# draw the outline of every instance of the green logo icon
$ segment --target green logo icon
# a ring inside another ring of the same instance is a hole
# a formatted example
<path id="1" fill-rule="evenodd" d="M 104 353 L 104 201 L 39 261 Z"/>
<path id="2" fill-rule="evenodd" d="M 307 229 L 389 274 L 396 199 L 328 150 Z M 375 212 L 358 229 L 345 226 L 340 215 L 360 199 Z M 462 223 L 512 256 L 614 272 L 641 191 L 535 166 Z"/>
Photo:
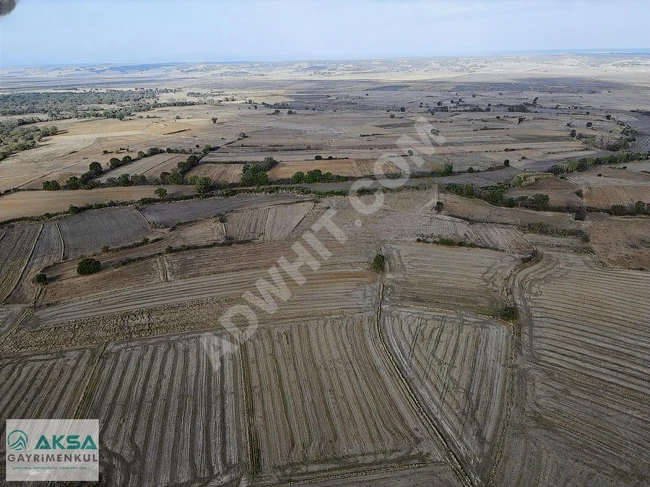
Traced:
<path id="1" fill-rule="evenodd" d="M 7 437 L 7 443 L 8 447 L 14 450 L 19 451 L 25 450 L 27 448 L 28 438 L 27 434 L 20 430 L 13 430 Z"/>

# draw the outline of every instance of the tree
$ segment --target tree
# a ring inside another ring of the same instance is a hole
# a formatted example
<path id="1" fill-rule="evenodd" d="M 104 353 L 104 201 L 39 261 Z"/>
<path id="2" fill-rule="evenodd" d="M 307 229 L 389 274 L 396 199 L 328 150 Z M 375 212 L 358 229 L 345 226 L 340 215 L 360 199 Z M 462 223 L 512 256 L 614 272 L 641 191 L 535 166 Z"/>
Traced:
<path id="1" fill-rule="evenodd" d="M 118 167 L 122 164 L 121 163 L 120 159 L 116 158 L 111 158 L 109 162 L 109 166 L 113 169 Z"/>
<path id="2" fill-rule="evenodd" d="M 371 265 L 372 269 L 376 272 L 381 274 L 384 270 L 385 262 L 385 258 L 384 256 L 380 254 L 376 254 Z"/>
<path id="3" fill-rule="evenodd" d="M 467 171 L 467 173 L 474 173 L 475 171 L 473 167 L 469 167 Z"/>
<path id="4" fill-rule="evenodd" d="M 176 169 L 174 169 L 168 177 L 167 179 L 168 179 L 169 184 L 178 185 L 184 184 L 183 183 L 183 175 Z"/>
<path id="5" fill-rule="evenodd" d="M 323 157 L 320 155 L 316 155 L 315 158 L 315 160 L 323 160 Z"/>
<path id="6" fill-rule="evenodd" d="M 504 162 L 504 166 L 506 167 L 510 167 L 510 163 L 509 159 L 505 159 Z"/>
<path id="7" fill-rule="evenodd" d="M 74 176 L 71 176 L 67 181 L 65 185 L 65 188 L 69 190 L 77 190 L 81 188 L 81 184 L 79 178 Z"/>
<path id="8" fill-rule="evenodd" d="M 217 117 L 212 117 L 211 120 L 213 124 L 217 124 L 215 123 L 219 120 L 218 119 Z"/>
<path id="9" fill-rule="evenodd" d="M 61 189 L 60 185 L 57 181 L 53 180 L 51 181 L 47 181 L 43 182 L 43 190 L 52 191 L 57 191 Z"/>
<path id="10" fill-rule="evenodd" d="M 253 165 L 245 164 L 243 170 L 241 180 L 241 184 L 245 186 L 258 186 L 268 184 L 269 180 L 267 173 L 266 173 L 262 164 L 251 164 Z"/>
<path id="11" fill-rule="evenodd" d="M 131 157 L 127 155 L 122 159 L 122 163 L 125 164 L 132 162 L 132 158 Z"/>
<path id="12" fill-rule="evenodd" d="M 48 284 L 48 280 L 47 275 L 43 273 L 39 273 L 34 277 L 32 282 L 39 285 L 46 285 Z"/>
<path id="13" fill-rule="evenodd" d="M 577 133 L 575 129 L 571 131 L 570 134 L 571 137 L 574 138 L 577 136 Z"/>
<path id="14" fill-rule="evenodd" d="M 407 109 L 403 106 L 401 107 L 400 108 L 400 112 L 404 113 L 406 110 Z"/>
<path id="15" fill-rule="evenodd" d="M 634 211 L 637 215 L 641 215 L 645 213 L 646 211 L 646 204 L 642 201 L 637 201 L 634 206 Z"/>
<path id="16" fill-rule="evenodd" d="M 129 174 L 123 174 L 118 177 L 118 185 L 126 187 L 131 185 L 131 179 Z"/>
<path id="17" fill-rule="evenodd" d="M 307 172 L 305 176 L 305 182 L 309 184 L 321 182 L 323 178 L 323 175 L 321 170 L 319 169 L 315 169 L 317 170 L 312 170 Z"/>
<path id="18" fill-rule="evenodd" d="M 162 199 L 166 198 L 168 194 L 167 190 L 164 188 L 159 188 L 154 191 L 155 195 Z"/>
<path id="19" fill-rule="evenodd" d="M 197 181 L 195 183 L 195 188 L 198 194 L 204 194 L 210 192 L 212 188 L 212 182 L 210 178 L 206 177 L 199 177 Z"/>
<path id="20" fill-rule="evenodd" d="M 607 120 L 611 120 L 612 119 L 612 115 L 611 114 L 607 114 L 606 117 Z"/>
<path id="21" fill-rule="evenodd" d="M 623 216 L 628 214 L 628 212 L 627 208 L 623 205 L 618 204 L 610 207 L 609 213 L 612 215 L 617 216 Z"/>
<path id="22" fill-rule="evenodd" d="M 96 273 L 101 270 L 101 263 L 93 258 L 87 258 L 80 261 L 77 268 L 77 273 L 80 275 L 88 275 Z"/>
<path id="23" fill-rule="evenodd" d="M 92 162 L 89 166 L 89 172 L 93 173 L 98 175 L 102 173 L 103 171 L 102 165 L 98 162 Z"/>
<path id="24" fill-rule="evenodd" d="M 541 211 L 546 210 L 549 205 L 549 196 L 545 194 L 535 194 L 531 199 L 530 203 L 530 207 L 536 210 Z"/>
<path id="25" fill-rule="evenodd" d="M 291 181 L 293 184 L 297 184 L 304 183 L 305 181 L 305 175 L 303 172 L 299 171 L 292 176 Z"/>
<path id="26" fill-rule="evenodd" d="M 137 155 L 139 156 L 137 157 L 141 159 L 145 157 L 146 157 L 146 155 L 143 151 L 139 151 Z"/>
<path id="27" fill-rule="evenodd" d="M 591 128 L 593 125 L 593 123 L 591 122 L 587 122 L 586 126 L 587 128 Z"/>
<path id="28" fill-rule="evenodd" d="M 162 184 L 167 184 L 169 183 L 169 179 L 170 173 L 165 171 L 160 174 L 159 178 Z"/>

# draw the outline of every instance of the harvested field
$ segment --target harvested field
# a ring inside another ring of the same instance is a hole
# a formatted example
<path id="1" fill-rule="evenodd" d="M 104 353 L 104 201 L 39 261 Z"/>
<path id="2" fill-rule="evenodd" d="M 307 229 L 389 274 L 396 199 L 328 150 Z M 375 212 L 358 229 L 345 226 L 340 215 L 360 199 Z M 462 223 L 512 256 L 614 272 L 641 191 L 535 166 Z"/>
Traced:
<path id="1" fill-rule="evenodd" d="M 396 379 L 386 372 L 379 349 L 374 313 L 345 318 L 330 318 L 313 322 L 304 322 L 268 328 L 256 334 L 243 348 L 246 379 L 251 392 L 252 408 L 251 428 L 258 443 L 259 468 L 267 483 L 284 481 L 323 470 L 329 475 L 372 466 L 381 466 L 395 462 L 442 462 L 444 457 L 430 435 L 423 420 L 402 394 Z"/>
<path id="2" fill-rule="evenodd" d="M 7 332 L 8 332 L 15 322 L 19 319 L 21 314 L 26 310 L 26 306 L 14 305 L 0 305 L 0 339 Z"/>
<path id="3" fill-rule="evenodd" d="M 232 305 L 240 301 L 244 291 L 255 291 L 255 283 L 260 277 L 269 280 L 269 273 L 265 269 L 187 279 L 133 289 L 123 289 L 98 294 L 81 300 L 37 309 L 23 324 L 0 345 L 0 352 L 6 353 L 37 349 L 86 345 L 144 336 L 153 336 L 188 330 L 215 328 L 222 314 Z M 323 269 L 313 274 L 304 286 L 300 287 L 285 277 L 288 288 L 292 291 L 291 299 L 281 305 L 278 315 L 259 314 L 260 324 L 271 325 L 281 319 L 296 319 L 306 316 L 305 303 L 310 303 L 308 317 L 318 317 L 339 314 L 350 314 L 370 310 L 377 297 L 374 272 L 347 267 L 347 269 Z"/>
<path id="4" fill-rule="evenodd" d="M 29 260 L 23 272 L 19 282 L 7 300 L 8 303 L 26 303 L 31 301 L 36 291 L 35 286 L 30 282 L 35 275 L 46 267 L 62 260 L 63 258 L 63 243 L 60 231 L 57 223 L 45 223 Z"/>
<path id="5" fill-rule="evenodd" d="M 323 173 L 330 172 L 335 175 L 344 176 L 358 177 L 374 175 L 376 159 L 355 160 L 353 159 L 345 159 L 343 160 L 322 160 L 281 162 L 268 173 L 270 179 L 284 179 L 291 178 L 295 173 L 300 171 L 304 173 L 313 170 L 320 169 Z M 389 163 L 382 166 L 381 170 L 386 174 L 397 174 L 401 171 L 394 165 Z"/>
<path id="6" fill-rule="evenodd" d="M 178 223 L 213 217 L 233 210 L 250 207 L 261 207 L 279 204 L 291 203 L 310 200 L 310 198 L 287 194 L 272 194 L 270 195 L 250 195 L 231 198 L 216 198 L 151 205 L 142 207 L 141 212 L 149 222 L 156 223 L 167 226 L 171 226 Z"/>
<path id="7" fill-rule="evenodd" d="M 131 208 L 110 208 L 69 216 L 61 220 L 58 224 L 64 241 L 64 259 L 73 259 L 99 252 L 102 246 L 117 247 L 134 243 L 152 234 L 147 222 L 138 211 Z"/>
<path id="8" fill-rule="evenodd" d="M 187 177 L 197 176 L 202 177 L 208 177 L 214 182 L 221 184 L 225 184 L 240 183 L 244 165 L 242 164 L 208 164 L 204 163 L 192 169 L 187 175 Z"/>
<path id="9" fill-rule="evenodd" d="M 0 283 L 0 303 L 2 303 L 11 293 L 19 281 L 30 258 L 42 229 L 42 225 L 18 225 L 15 227 L 4 230 L 3 236 L 0 240 Z"/>
<path id="10" fill-rule="evenodd" d="M 500 307 L 506 299 L 506 282 L 520 260 L 508 254 L 482 249 L 451 248 L 428 244 L 400 244 L 388 246 L 387 250 L 389 265 L 389 272 L 386 276 L 386 302 L 394 305 L 433 309 L 457 309 L 492 310 Z"/>
<path id="11" fill-rule="evenodd" d="M 177 336 L 157 340 L 137 341 L 108 345 L 103 353 L 89 386 L 92 395 L 85 398 L 80 417 L 99 419 L 102 445 L 101 468 L 105 482 L 114 485 L 148 486 L 179 485 L 200 478 L 224 485 L 237 481 L 246 472 L 248 446 L 244 427 L 243 392 L 240 363 L 236 355 L 229 355 L 221 360 L 219 369 L 214 369 L 207 352 L 201 345 L 200 336 Z"/>
<path id="12" fill-rule="evenodd" d="M 69 210 L 70 205 L 80 206 L 96 204 L 105 204 L 111 202 L 137 201 L 143 198 L 157 198 L 154 193 L 156 186 L 131 186 L 129 187 L 97 188 L 92 190 L 62 191 L 22 191 L 0 196 L 0 221 L 4 221 L 27 216 L 41 216 L 47 213 L 52 214 Z M 177 186 L 162 186 L 167 190 L 170 197 L 188 195 L 195 193 L 194 186 Z"/>
<path id="13" fill-rule="evenodd" d="M 566 254 L 546 253 L 540 262 L 527 268 L 517 276 L 515 295 L 524 319 L 522 334 L 523 352 L 527 365 L 517 371 L 521 400 L 505 441 L 505 451 L 494 482 L 501 485 L 528 485 L 541 475 L 574 485 L 588 485 L 593 481 L 606 485 L 641 485 L 647 482 L 647 460 L 644 456 L 649 447 L 650 427 L 647 421 L 650 370 L 646 359 L 650 353 L 650 308 L 645 297 L 650 286 L 650 274 L 642 272 L 602 268 L 592 257 Z"/>
<path id="14" fill-rule="evenodd" d="M 67 266 L 69 275 L 68 279 L 54 275 L 55 279 L 47 285 L 39 302 L 48 304 L 76 301 L 89 295 L 116 292 L 145 287 L 164 282 L 162 262 L 163 256 L 157 259 L 153 258 L 131 264 L 127 266 L 104 270 L 100 273 L 88 276 L 78 276 L 76 272 L 76 262 L 71 263 Z M 100 257 L 103 266 L 110 264 Z"/>
<path id="15" fill-rule="evenodd" d="M 45 419 L 62 419 L 74 417 L 76 407 L 83 394 L 88 376 L 93 367 L 95 352 L 91 349 L 54 352 L 49 354 L 35 354 L 30 356 L 4 357 L 0 358 L 0 409 L 4 418 Z M 4 420 L 0 424 L 0 434 L 5 438 L 7 433 Z M 0 447 L 0 455 L 5 455 L 5 441 Z M 1 469 L 5 467 L 3 462 Z"/>
<path id="16" fill-rule="evenodd" d="M 471 465 L 473 478 L 487 478 L 492 464 L 496 441 L 501 432 L 501 425 L 504 419 L 510 378 L 510 366 L 513 342 L 510 329 L 504 324 L 496 321 L 461 315 L 390 309 L 386 309 L 382 328 L 392 353 L 395 357 L 400 369 L 429 415 L 434 420 L 465 465 Z"/>
<path id="17" fill-rule="evenodd" d="M 275 240 L 283 240 L 289 237 L 294 229 L 313 208 L 313 202 L 277 205 L 269 208 L 248 209 L 235 211 L 227 215 L 226 230 L 227 236 L 239 241 L 256 240 L 270 241 Z"/>
<path id="18" fill-rule="evenodd" d="M 584 192 L 584 202 L 586 206 L 603 209 L 607 209 L 614 205 L 622 205 L 626 206 L 634 205 L 637 201 L 650 202 L 650 182 L 649 184 L 632 186 L 620 186 L 588 187 Z"/>
<path id="19" fill-rule="evenodd" d="M 582 229 L 581 222 L 574 221 L 573 214 L 535 211 L 518 208 L 506 208 L 493 206 L 482 200 L 464 198 L 451 194 L 441 194 L 440 199 L 444 204 L 444 214 L 476 222 L 524 225 L 528 223 L 542 223 L 552 227 L 570 230 Z"/>
<path id="20" fill-rule="evenodd" d="M 136 160 L 130 163 L 111 170 L 106 170 L 104 174 L 97 179 L 104 184 L 109 178 L 117 178 L 123 174 L 138 175 L 143 175 L 151 179 L 157 179 L 162 171 L 171 172 L 172 169 L 176 169 L 179 162 L 187 160 L 187 155 L 177 154 L 157 154 Z"/>
<path id="21" fill-rule="evenodd" d="M 644 268 L 650 270 L 650 218 L 633 218 L 608 217 L 591 221 L 589 225 L 589 231 L 591 238 L 591 244 L 600 260 L 611 266 L 632 269 Z"/>

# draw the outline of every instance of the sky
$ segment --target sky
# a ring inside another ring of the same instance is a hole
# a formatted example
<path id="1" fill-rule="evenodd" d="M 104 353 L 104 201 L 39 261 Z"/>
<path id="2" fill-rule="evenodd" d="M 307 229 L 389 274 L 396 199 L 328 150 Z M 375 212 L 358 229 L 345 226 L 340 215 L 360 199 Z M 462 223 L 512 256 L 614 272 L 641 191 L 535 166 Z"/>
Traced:
<path id="1" fill-rule="evenodd" d="M 246 61 L 339 60 L 488 54 L 548 50 L 650 48 L 650 1 L 646 0 L 452 0 L 19 0 L 14 10 L 0 18 L 0 67 L 31 65 Z M 0 4 L 16 0 L 0 0 Z"/>

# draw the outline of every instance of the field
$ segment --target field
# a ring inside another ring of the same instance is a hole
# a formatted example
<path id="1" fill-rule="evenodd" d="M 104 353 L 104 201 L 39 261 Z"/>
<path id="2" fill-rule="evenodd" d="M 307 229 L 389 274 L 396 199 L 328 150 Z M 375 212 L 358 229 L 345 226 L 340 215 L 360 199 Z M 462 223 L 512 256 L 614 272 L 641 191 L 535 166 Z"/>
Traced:
<path id="1" fill-rule="evenodd" d="M 58 224 L 64 244 L 64 259 L 77 258 L 90 255 L 100 250 L 102 246 L 117 247 L 134 243 L 150 235 L 148 223 L 139 212 L 129 208 L 118 208 L 101 210 L 93 214 L 93 219 L 83 214 L 70 216 L 64 219 Z"/>
<path id="2" fill-rule="evenodd" d="M 213 181 L 222 184 L 240 183 L 244 165 L 240 164 L 205 164 L 205 163 L 191 170 L 188 174 L 190 176 L 208 177 Z"/>
<path id="3" fill-rule="evenodd" d="M 172 154 L 159 154 L 150 156 L 119 167 L 115 169 L 105 171 L 103 175 L 97 179 L 101 182 L 105 182 L 110 178 L 119 178 L 122 174 L 138 175 L 142 175 L 152 179 L 157 179 L 162 172 L 170 172 L 177 167 L 178 163 L 187 159 L 187 156 Z"/>
<path id="4" fill-rule="evenodd" d="M 79 206 L 108 203 L 112 201 L 137 201 L 143 198 L 155 198 L 154 190 L 158 187 L 152 186 L 136 186 L 121 188 L 101 188 L 90 191 L 24 191 L 0 196 L 0 219 L 4 221 L 24 217 L 45 215 L 69 210 L 70 205 Z M 168 192 L 168 196 L 181 196 L 194 193 L 194 188 L 186 186 L 163 186 Z"/>
<path id="5" fill-rule="evenodd" d="M 14 228 L 8 229 L 2 233 L 2 237 L 0 240 L 0 254 L 2 258 L 0 261 L 0 302 L 4 301 L 11 293 L 19 281 L 30 258 L 37 240 L 42 229 L 42 225 L 21 225 Z"/>
<path id="6" fill-rule="evenodd" d="M 97 418 L 100 423 L 100 486 L 214 486 L 463 487 L 650 486 L 650 365 L 650 215 L 613 216 L 610 206 L 650 202 L 650 179 L 645 161 L 606 164 L 555 175 L 549 168 L 575 160 L 647 149 L 650 132 L 648 70 L 647 55 L 576 54 L 564 55 L 328 62 L 191 64 L 0 69 L 3 94 L 48 91 L 88 96 L 89 90 L 157 88 L 160 107 L 143 113 L 125 105 L 123 119 L 66 115 L 55 121 L 59 130 L 35 147 L 0 159 L 0 222 L 0 251 L 0 435 L 8 417 Z M 91 189 L 44 191 L 42 182 L 83 176 L 95 160 L 103 166 Z M 271 187 L 239 187 L 244 165 L 263 162 L 271 156 L 278 163 L 267 172 Z M 346 192 L 380 166 L 390 179 L 372 182 L 372 188 L 399 184 L 398 175 L 408 180 L 402 188 L 354 197 Z M 345 181 L 287 184 L 287 178 L 316 169 L 349 178 Z M 126 174 L 147 176 L 148 185 L 112 186 L 106 182 Z M 179 168 L 184 179 L 174 176 L 161 196 L 154 194 L 160 174 Z M 101 261 L 100 272 L 79 276 L 78 263 L 87 256 Z M 150 151 L 159 152 L 108 171 L 109 160 Z M 629 149 L 606 145 L 634 133 Z M 212 188 L 195 187 L 194 176 L 211 178 Z M 539 195 L 548 195 L 549 207 L 527 204 Z M 587 207 L 585 219 L 575 219 L 578 207 Z M 69 208 L 110 203 L 107 208 Z"/>

